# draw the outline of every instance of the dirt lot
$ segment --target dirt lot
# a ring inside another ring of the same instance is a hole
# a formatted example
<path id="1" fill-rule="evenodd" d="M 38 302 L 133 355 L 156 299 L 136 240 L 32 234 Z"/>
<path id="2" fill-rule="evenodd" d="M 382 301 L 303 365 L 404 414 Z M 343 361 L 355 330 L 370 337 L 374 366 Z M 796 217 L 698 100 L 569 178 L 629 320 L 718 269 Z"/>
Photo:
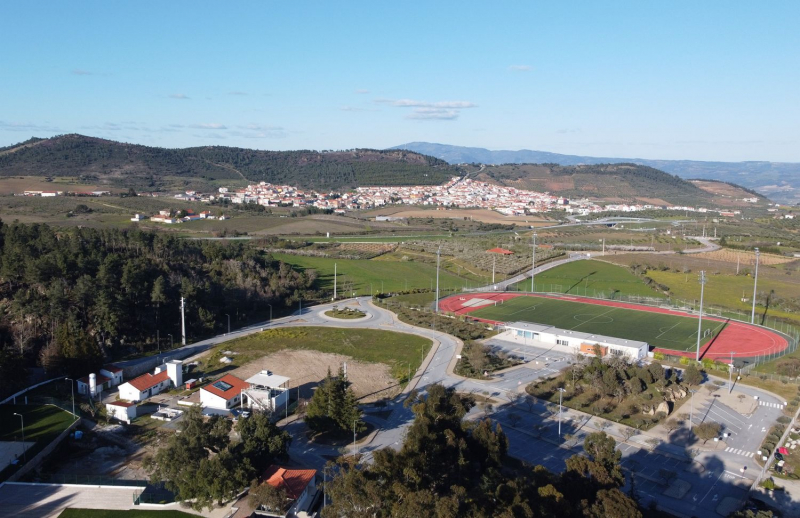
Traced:
<path id="1" fill-rule="evenodd" d="M 404 210 L 401 208 L 390 208 L 373 211 L 368 214 L 372 215 L 389 215 L 397 217 L 414 218 L 445 218 L 458 219 L 469 218 L 475 221 L 494 224 L 521 224 L 540 225 L 551 224 L 551 221 L 537 216 L 505 216 L 492 210 L 484 209 L 459 209 L 437 210 L 425 210 L 421 209 L 409 210 Z"/>
<path id="2" fill-rule="evenodd" d="M 260 358 L 230 372 L 235 376 L 245 379 L 263 370 L 270 370 L 276 374 L 290 377 L 290 388 L 294 391 L 291 396 L 296 397 L 297 386 L 300 385 L 300 394 L 302 398 L 311 398 L 314 388 L 326 376 L 328 369 L 335 375 L 342 364 L 347 361 L 347 374 L 356 395 L 363 403 L 394 396 L 401 390 L 396 381 L 391 377 L 389 367 L 385 365 L 356 362 L 346 356 L 307 350 L 284 350 Z M 299 377 L 294 373 L 303 373 Z"/>

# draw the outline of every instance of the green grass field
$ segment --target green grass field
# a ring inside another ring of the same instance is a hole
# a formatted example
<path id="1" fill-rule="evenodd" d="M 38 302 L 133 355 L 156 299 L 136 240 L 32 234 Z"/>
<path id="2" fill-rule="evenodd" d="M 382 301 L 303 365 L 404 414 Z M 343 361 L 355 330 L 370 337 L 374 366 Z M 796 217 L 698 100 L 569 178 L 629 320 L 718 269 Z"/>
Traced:
<path id="1" fill-rule="evenodd" d="M 105 510 L 83 509 L 65 509 L 57 518 L 114 518 L 118 517 L 127 518 L 183 518 L 196 517 L 196 515 L 173 510 Z"/>
<path id="2" fill-rule="evenodd" d="M 435 287 L 436 279 L 436 265 L 411 261 L 390 261 L 337 259 L 300 256 L 284 254 L 274 254 L 275 258 L 287 263 L 300 270 L 313 269 L 318 273 L 317 288 L 333 290 L 334 264 L 337 264 L 338 288 L 339 296 L 350 296 L 354 291 L 358 295 L 370 294 L 370 288 L 374 293 L 400 291 L 416 288 L 428 288 Z M 441 269 L 440 274 L 440 289 L 457 289 L 465 285 L 464 280 Z"/>
<path id="3" fill-rule="evenodd" d="M 550 292 L 594 296 L 602 292 L 606 298 L 616 298 L 617 295 L 665 298 L 663 294 L 652 289 L 626 268 L 605 262 L 592 260 L 580 260 L 558 266 L 535 276 L 536 291 L 543 292 Z M 529 279 L 515 284 L 514 289 L 521 291 L 530 291 L 531 283 Z"/>
<path id="4" fill-rule="evenodd" d="M 0 405 L 0 441 L 9 441 L 22 440 L 22 433 L 21 426 L 23 419 L 25 428 L 24 434 L 26 442 L 36 442 L 26 452 L 29 460 L 36 455 L 58 436 L 74 421 L 74 417 L 69 413 L 51 405 Z M 13 472 L 13 468 L 6 468 L 0 472 L 0 482 Z M 22 414 L 22 419 L 14 414 Z"/>
<path id="5" fill-rule="evenodd" d="M 213 374 L 215 369 L 220 369 L 219 359 L 224 355 L 222 351 L 232 351 L 238 353 L 232 357 L 234 367 L 241 366 L 255 359 L 281 350 L 290 349 L 314 350 L 326 353 L 341 354 L 363 362 L 382 363 L 390 366 L 392 375 L 397 380 L 406 380 L 410 362 L 411 372 L 415 372 L 422 360 L 422 356 L 427 353 L 432 344 L 430 340 L 414 335 L 383 330 L 311 327 L 291 328 L 269 330 L 222 344 L 213 349 L 212 354 L 206 358 L 202 370 L 208 374 Z"/>
<path id="6" fill-rule="evenodd" d="M 693 318 L 622 308 L 536 297 L 521 296 L 497 305 L 484 308 L 470 313 L 470 316 L 506 322 L 522 321 L 550 325 L 558 328 L 645 342 L 652 346 L 681 351 L 695 350 L 697 335 L 697 320 Z M 702 345 L 722 330 L 724 323 L 704 320 Z M 705 336 L 709 329 L 711 334 Z"/>

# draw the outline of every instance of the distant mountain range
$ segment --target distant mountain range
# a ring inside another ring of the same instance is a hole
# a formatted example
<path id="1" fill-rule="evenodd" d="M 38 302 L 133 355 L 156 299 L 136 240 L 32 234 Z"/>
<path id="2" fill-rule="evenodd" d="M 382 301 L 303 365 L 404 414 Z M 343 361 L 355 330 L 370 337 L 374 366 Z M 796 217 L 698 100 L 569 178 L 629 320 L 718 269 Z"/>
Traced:
<path id="1" fill-rule="evenodd" d="M 676 175 L 685 179 L 705 179 L 733 183 L 754 190 L 775 201 L 791 204 L 800 203 L 800 163 L 750 162 L 714 162 L 683 160 L 655 160 L 635 158 L 577 156 L 531 150 L 510 151 L 448 145 L 423 142 L 412 142 L 390 148 L 408 150 L 435 157 L 452 164 L 470 163 L 493 164 L 534 164 L 587 165 L 617 163 L 630 163 L 647 166 Z"/>
<path id="2" fill-rule="evenodd" d="M 81 183 L 147 191 L 184 189 L 207 190 L 222 186 L 233 186 L 264 181 L 275 184 L 286 184 L 321 191 L 368 185 L 439 185 L 462 173 L 460 169 L 441 160 L 404 150 L 357 149 L 325 152 L 304 150 L 292 151 L 268 151 L 219 146 L 209 146 L 179 149 L 170 149 L 123 143 L 75 134 L 68 134 L 45 139 L 33 138 L 19 144 L 0 148 L 0 177 L 23 176 L 68 179 Z"/>

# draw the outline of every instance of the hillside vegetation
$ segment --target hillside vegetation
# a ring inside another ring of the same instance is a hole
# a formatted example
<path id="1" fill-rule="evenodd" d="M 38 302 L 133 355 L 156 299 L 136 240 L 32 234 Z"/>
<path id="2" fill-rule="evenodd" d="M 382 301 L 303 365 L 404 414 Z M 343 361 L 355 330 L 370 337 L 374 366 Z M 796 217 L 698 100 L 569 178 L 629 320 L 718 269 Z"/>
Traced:
<path id="1" fill-rule="evenodd" d="M 32 139 L 17 145 L 0 149 L 0 176 L 74 177 L 85 183 L 149 190 L 176 188 L 201 189 L 216 185 L 265 181 L 276 184 L 288 184 L 320 190 L 336 189 L 364 185 L 430 185 L 443 183 L 460 172 L 457 168 L 435 158 L 403 150 L 374 150 L 364 149 L 323 152 L 303 150 L 299 151 L 267 151 L 218 146 L 211 146 L 180 149 L 168 149 L 121 143 L 108 140 L 72 134 L 45 139 Z"/>
<path id="2" fill-rule="evenodd" d="M 628 202 L 638 201 L 646 203 L 661 204 L 666 203 L 691 205 L 711 201 L 712 195 L 695 185 L 678 177 L 650 167 L 633 164 L 609 164 L 566 166 L 554 164 L 507 164 L 486 167 L 478 179 L 524 189 L 549 192 L 572 198 L 586 197 L 611 201 Z"/>

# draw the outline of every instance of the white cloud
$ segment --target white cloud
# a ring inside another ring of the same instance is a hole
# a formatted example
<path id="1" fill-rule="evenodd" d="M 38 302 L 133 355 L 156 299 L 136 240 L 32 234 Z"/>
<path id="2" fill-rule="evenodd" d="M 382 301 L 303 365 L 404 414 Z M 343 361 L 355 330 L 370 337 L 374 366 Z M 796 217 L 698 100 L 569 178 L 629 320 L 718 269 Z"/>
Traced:
<path id="1" fill-rule="evenodd" d="M 0 120 L 0 129 L 8 131 L 32 131 L 55 132 L 62 131 L 58 128 L 50 125 L 46 125 L 28 122 L 22 122 L 6 121 Z"/>
<path id="2" fill-rule="evenodd" d="M 459 117 L 462 109 L 476 108 L 478 105 L 472 102 L 466 101 L 436 101 L 434 102 L 409 99 L 385 99 L 381 98 L 373 100 L 376 103 L 402 108 L 414 108 L 406 117 L 407 119 L 424 120 L 454 120 Z"/>
<path id="3" fill-rule="evenodd" d="M 93 72 L 81 69 L 74 69 L 70 72 L 74 75 L 85 76 L 94 75 Z"/>
<path id="4" fill-rule="evenodd" d="M 419 120 L 453 120 L 457 119 L 460 113 L 458 109 L 431 108 L 427 107 L 422 107 L 420 108 L 416 108 L 405 118 Z"/>
<path id="5" fill-rule="evenodd" d="M 193 124 L 188 127 L 198 129 L 219 130 L 223 130 L 228 128 L 224 124 L 216 123 L 201 123 L 197 124 Z"/>
<path id="6" fill-rule="evenodd" d="M 529 65 L 512 65 L 508 67 L 510 71 L 521 72 L 525 72 L 532 71 L 533 67 Z"/>
<path id="7" fill-rule="evenodd" d="M 247 96 L 248 94 L 247 92 L 239 91 L 232 91 L 227 93 L 229 94 L 227 95 L 238 96 Z"/>
<path id="8" fill-rule="evenodd" d="M 170 94 L 169 97 L 173 99 L 183 100 L 187 100 L 191 98 L 186 95 L 187 94 L 180 93 L 178 94 Z"/>

